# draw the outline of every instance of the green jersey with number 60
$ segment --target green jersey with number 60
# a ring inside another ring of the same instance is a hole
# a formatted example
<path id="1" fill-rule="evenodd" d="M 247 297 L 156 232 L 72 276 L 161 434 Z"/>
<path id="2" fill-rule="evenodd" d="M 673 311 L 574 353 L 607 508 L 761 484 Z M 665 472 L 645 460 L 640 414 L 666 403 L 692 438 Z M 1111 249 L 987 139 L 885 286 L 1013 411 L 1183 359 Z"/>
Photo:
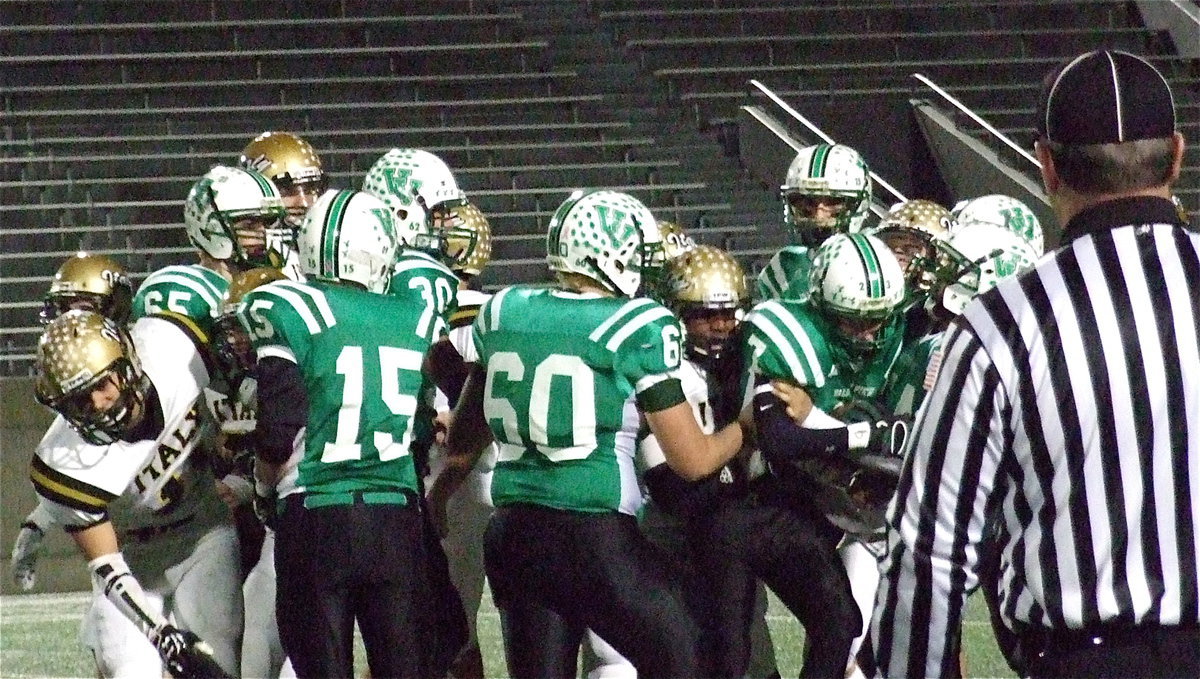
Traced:
<path id="1" fill-rule="evenodd" d="M 220 310 L 224 295 L 230 282 L 217 272 L 197 264 L 167 266 L 152 273 L 143 281 L 133 300 L 133 319 L 166 311 L 181 314 L 193 320 L 207 334 L 211 336 L 213 323 Z"/>
<path id="2" fill-rule="evenodd" d="M 499 446 L 492 486 L 493 504 L 529 503 L 574 511 L 634 513 L 642 501 L 633 463 L 641 411 L 658 411 L 685 401 L 678 380 L 681 330 L 674 316 L 663 306 L 647 298 L 611 298 L 547 288 L 517 286 L 500 291 L 483 306 L 474 324 L 474 339 L 487 374 L 484 396 L 484 414 Z"/>
<path id="3" fill-rule="evenodd" d="M 241 323 L 248 329 L 259 357 L 276 356 L 297 363 L 309 401 L 308 423 L 304 431 L 304 455 L 298 467 L 297 486 L 309 493 L 417 489 L 415 469 L 410 451 L 419 401 L 426 384 L 421 372 L 424 355 L 435 338 L 440 324 L 425 320 L 427 309 L 413 300 L 372 293 L 348 285 L 280 281 L 254 289 L 244 297 L 238 312 Z"/>
<path id="4" fill-rule="evenodd" d="M 749 378 L 753 381 L 756 375 L 770 380 L 781 379 L 797 384 L 808 391 L 816 407 L 832 415 L 841 404 L 860 399 L 873 399 L 879 395 L 903 344 L 903 316 L 899 315 L 884 326 L 885 341 L 872 355 L 864 357 L 854 355 L 833 338 L 835 332 L 824 318 L 807 304 L 786 300 L 776 300 L 758 304 L 746 319 L 748 330 L 745 337 L 746 355 L 750 363 Z"/>

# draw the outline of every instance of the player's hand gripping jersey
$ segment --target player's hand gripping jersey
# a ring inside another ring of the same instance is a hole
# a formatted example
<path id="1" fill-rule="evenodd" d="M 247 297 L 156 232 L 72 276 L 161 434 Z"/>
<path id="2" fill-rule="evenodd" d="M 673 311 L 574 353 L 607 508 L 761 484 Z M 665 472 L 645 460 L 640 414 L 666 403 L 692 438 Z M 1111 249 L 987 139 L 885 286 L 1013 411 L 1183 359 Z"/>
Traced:
<path id="1" fill-rule="evenodd" d="M 123 541 L 123 550 L 135 570 L 148 559 L 171 564 L 190 551 L 196 539 L 217 524 L 227 521 L 227 510 L 214 491 L 212 474 L 204 458 L 212 444 L 212 424 L 201 393 L 209 379 L 203 336 L 189 320 L 167 314 L 139 319 L 129 331 L 160 405 L 161 429 L 153 439 L 97 445 L 87 442 L 59 415 L 40 443 L 30 469 L 35 489 L 59 522 L 67 528 L 91 526 L 111 517 L 120 539 L 129 534 L 161 534 L 163 539 L 148 544 L 141 540 Z M 180 545 L 180 553 L 174 553 L 168 545 Z"/>
<path id="2" fill-rule="evenodd" d="M 410 454 L 419 397 L 429 386 L 421 373 L 422 360 L 432 341 L 445 331 L 441 315 L 408 299 L 381 295 L 346 286 L 282 281 L 257 288 L 245 296 L 238 316 L 249 331 L 259 357 L 274 356 L 295 362 L 301 368 L 309 401 L 308 424 L 302 435 L 304 456 L 298 467 L 297 488 L 279 491 L 281 495 L 296 491 L 330 493 L 399 488 L 417 491 L 416 477 Z M 380 332 L 380 317 L 392 319 L 385 332 Z"/>
<path id="3" fill-rule="evenodd" d="M 520 286 L 504 289 L 485 304 L 475 324 L 475 343 L 482 361 L 488 366 L 483 410 L 500 449 L 492 486 L 494 504 L 530 503 L 575 511 L 634 513 L 642 500 L 634 471 L 635 439 L 640 423 L 637 404 L 655 411 L 683 401 L 677 377 L 680 360 L 680 328 L 674 316 L 658 303 L 645 298 L 623 299 L 555 290 Z"/>

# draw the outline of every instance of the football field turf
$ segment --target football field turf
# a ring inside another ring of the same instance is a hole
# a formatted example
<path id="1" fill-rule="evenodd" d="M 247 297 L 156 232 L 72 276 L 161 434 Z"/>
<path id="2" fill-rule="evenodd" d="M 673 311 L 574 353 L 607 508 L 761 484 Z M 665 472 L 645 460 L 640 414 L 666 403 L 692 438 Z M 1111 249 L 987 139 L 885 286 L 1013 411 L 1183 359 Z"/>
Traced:
<path id="1" fill-rule="evenodd" d="M 10 679 L 40 677 L 95 677 L 95 672 L 90 655 L 78 641 L 79 622 L 90 598 L 90 593 L 67 593 L 0 596 L 0 675 Z M 963 632 L 968 674 L 972 677 L 1013 677 L 996 648 L 982 598 L 976 595 L 970 600 Z M 775 643 L 778 662 L 782 677 L 797 677 L 801 659 L 803 633 L 796 620 L 772 597 L 768 620 Z M 486 668 L 489 677 L 505 677 L 505 673 L 497 613 L 486 596 L 478 620 Z M 355 669 L 359 677 L 366 673 L 365 659 L 359 647 Z"/>

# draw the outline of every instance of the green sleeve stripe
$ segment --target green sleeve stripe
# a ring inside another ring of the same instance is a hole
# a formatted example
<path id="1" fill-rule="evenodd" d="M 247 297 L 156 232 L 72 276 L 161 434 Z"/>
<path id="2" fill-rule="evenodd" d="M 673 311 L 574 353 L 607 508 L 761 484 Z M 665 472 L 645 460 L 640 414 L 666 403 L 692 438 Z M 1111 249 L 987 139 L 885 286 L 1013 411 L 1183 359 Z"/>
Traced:
<path id="1" fill-rule="evenodd" d="M 147 281 L 138 292 L 144 295 L 144 291 L 161 286 L 177 286 L 185 288 L 195 293 L 215 312 L 219 308 L 223 294 L 207 281 L 201 278 L 197 278 L 169 273 L 157 277 L 152 281 Z"/>
<path id="2" fill-rule="evenodd" d="M 789 334 L 795 340 L 794 345 L 798 347 L 802 353 L 804 363 L 814 379 L 813 386 L 822 386 L 826 379 L 818 352 L 812 340 L 814 331 L 808 329 L 799 322 L 794 315 L 781 306 L 777 305 L 778 309 L 777 314 L 779 320 L 786 328 Z"/>
<path id="3" fill-rule="evenodd" d="M 486 315 L 480 325 L 483 331 L 494 331 L 498 329 L 500 325 L 500 317 L 502 305 L 506 297 L 512 289 L 511 287 L 503 289 L 490 299 L 485 305 Z"/>
<path id="4" fill-rule="evenodd" d="M 264 296 L 272 296 L 280 299 L 293 309 L 305 325 L 310 334 L 319 334 L 336 323 L 331 311 L 326 315 L 327 308 L 320 310 L 325 323 L 319 321 L 310 304 L 315 306 L 316 302 L 310 297 L 300 295 L 301 289 L 279 284 L 274 284 L 261 288 L 258 292 Z"/>
<path id="5" fill-rule="evenodd" d="M 76 510 L 91 513 L 104 513 L 108 504 L 117 499 L 117 495 L 64 474 L 50 467 L 40 457 L 34 456 L 31 464 L 30 477 L 37 493 L 43 497 Z"/>
<path id="6" fill-rule="evenodd" d="M 639 408 L 644 412 L 657 412 L 669 408 L 686 401 L 680 380 L 675 377 L 665 377 L 647 388 L 637 393 L 636 398 Z"/>
<path id="7" fill-rule="evenodd" d="M 615 326 L 636 313 L 643 307 L 650 305 L 655 305 L 654 301 L 644 298 L 636 298 L 628 302 L 596 328 L 589 336 L 589 340 L 598 343 L 602 343 L 605 335 Z"/>
<path id="8" fill-rule="evenodd" d="M 754 329 L 765 338 L 768 351 L 773 350 L 781 358 L 794 379 L 799 383 L 819 387 L 824 383 L 824 376 L 818 371 L 816 375 L 802 363 L 794 345 L 772 318 L 786 323 L 778 312 L 782 311 L 775 302 L 769 302 L 760 306 L 748 319 Z M 761 357 L 758 364 L 762 364 Z M 772 377 L 785 377 L 783 376 L 768 376 Z"/>
<path id="9" fill-rule="evenodd" d="M 280 281 L 276 283 L 281 287 L 291 290 L 310 299 L 310 307 L 316 309 L 319 313 L 324 322 L 326 327 L 331 327 L 336 324 L 336 317 L 323 292 L 313 287 L 304 285 L 293 281 Z"/>
<path id="10" fill-rule="evenodd" d="M 623 325 L 614 333 L 606 344 L 606 348 L 610 351 L 616 352 L 625 340 L 642 328 L 662 318 L 673 318 L 672 314 L 665 308 L 657 305 L 649 309 L 643 311 L 627 323 Z"/>

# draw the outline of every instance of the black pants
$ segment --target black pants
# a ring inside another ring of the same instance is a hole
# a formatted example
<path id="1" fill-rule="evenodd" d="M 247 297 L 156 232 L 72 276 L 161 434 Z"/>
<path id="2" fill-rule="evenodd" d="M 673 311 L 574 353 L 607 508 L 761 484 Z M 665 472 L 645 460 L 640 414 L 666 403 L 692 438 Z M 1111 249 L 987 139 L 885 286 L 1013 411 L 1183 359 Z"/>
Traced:
<path id="1" fill-rule="evenodd" d="M 645 540 L 632 516 L 613 513 L 589 514 L 528 505 L 497 507 L 484 537 L 486 573 L 500 614 L 509 674 L 515 679 L 573 679 L 576 675 L 577 653 L 585 631 L 590 628 L 631 662 L 642 678 L 699 676 L 697 653 L 698 632 L 687 611 L 670 571 L 659 553 Z"/>
<path id="2" fill-rule="evenodd" d="M 290 496 L 279 523 L 275 551 L 277 575 L 277 617 L 282 644 L 299 678 L 353 678 L 354 625 L 357 620 L 366 650 L 371 677 L 423 677 L 425 672 L 420 633 L 422 591 L 425 580 L 421 516 L 415 504 L 348 504 L 305 509 L 301 495 Z"/>
<path id="3" fill-rule="evenodd" d="M 1097 679 L 1149 679 L 1155 677 L 1200 678 L 1200 626 L 1194 625 L 1187 627 L 1141 627 L 1123 628 L 1103 626 L 1086 631 L 1073 630 L 1062 632 L 1025 630 L 1019 636 L 1019 644 L 1031 677 L 1038 679 L 1087 677 Z"/>
<path id="4" fill-rule="evenodd" d="M 743 677 L 749 657 L 749 625 L 753 610 L 755 577 L 762 580 L 803 625 L 809 646 L 800 677 L 843 677 L 851 644 L 861 628 L 861 616 L 854 601 L 846 571 L 835 549 L 840 535 L 814 510 L 799 503 L 770 480 L 764 480 L 750 497 L 719 504 L 711 519 L 712 549 L 705 558 L 711 564 L 704 570 L 715 580 L 714 588 L 722 599 L 716 608 L 723 613 L 705 628 L 706 644 L 712 646 L 719 662 L 717 672 L 720 677 Z"/>

